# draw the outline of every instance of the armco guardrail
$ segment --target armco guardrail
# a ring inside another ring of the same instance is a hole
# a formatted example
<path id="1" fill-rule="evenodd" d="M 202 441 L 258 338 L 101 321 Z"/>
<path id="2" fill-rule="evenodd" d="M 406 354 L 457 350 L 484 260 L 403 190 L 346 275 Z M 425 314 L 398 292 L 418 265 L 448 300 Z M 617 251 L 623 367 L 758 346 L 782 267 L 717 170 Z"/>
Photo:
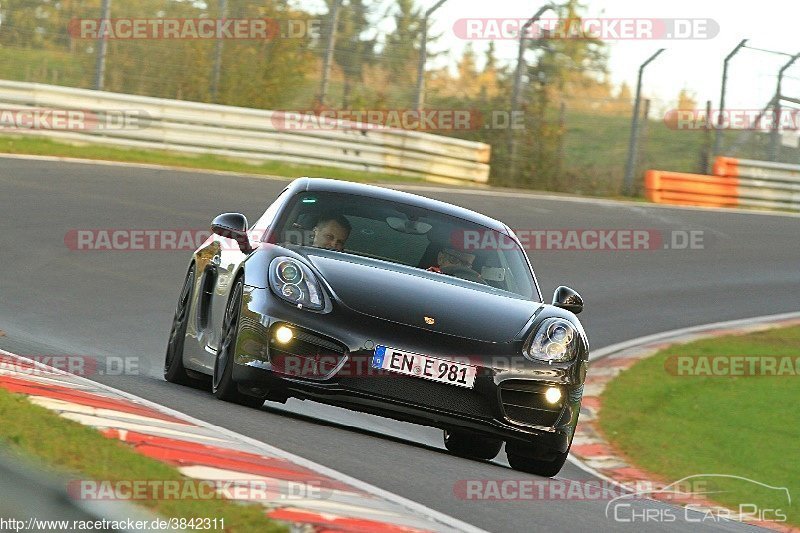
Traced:
<path id="1" fill-rule="evenodd" d="M 427 178 L 447 178 L 473 182 L 488 182 L 490 149 L 488 144 L 414 131 L 380 127 L 342 120 L 329 121 L 327 126 L 295 129 L 280 127 L 287 122 L 284 112 L 199 103 L 30 83 L 0 80 L 0 108 L 76 110 L 96 113 L 101 117 L 109 113 L 134 112 L 145 119 L 143 126 L 102 129 L 12 128 L 14 133 L 37 134 L 64 140 L 201 154 L 211 154 L 254 161 L 273 160 Z M 7 128 L 0 124 L 0 132 Z"/>
<path id="2" fill-rule="evenodd" d="M 757 179 L 766 182 L 783 182 L 800 184 L 800 165 L 796 165 L 734 158 L 728 157 L 716 157 L 713 167 L 713 174 L 720 176 L 724 176 L 739 177 L 747 179 Z"/>
<path id="3" fill-rule="evenodd" d="M 800 210 L 800 165 L 795 165 L 722 157 L 717 157 L 714 164 L 713 176 L 650 170 L 646 172 L 645 183 L 648 198 L 657 203 L 724 207 L 743 206 L 781 209 Z"/>

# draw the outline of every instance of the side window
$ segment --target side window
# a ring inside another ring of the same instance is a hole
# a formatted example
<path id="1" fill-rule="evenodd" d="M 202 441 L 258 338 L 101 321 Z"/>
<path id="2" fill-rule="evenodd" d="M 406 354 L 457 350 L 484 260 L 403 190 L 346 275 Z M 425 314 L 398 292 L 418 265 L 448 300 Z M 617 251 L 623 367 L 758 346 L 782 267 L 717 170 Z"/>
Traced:
<path id="1" fill-rule="evenodd" d="M 283 198 L 288 188 L 287 187 L 279 194 L 273 202 L 266 210 L 262 216 L 256 221 L 250 229 L 251 240 L 256 241 L 261 241 L 265 231 L 266 231 L 274 220 L 278 210 L 282 203 Z"/>

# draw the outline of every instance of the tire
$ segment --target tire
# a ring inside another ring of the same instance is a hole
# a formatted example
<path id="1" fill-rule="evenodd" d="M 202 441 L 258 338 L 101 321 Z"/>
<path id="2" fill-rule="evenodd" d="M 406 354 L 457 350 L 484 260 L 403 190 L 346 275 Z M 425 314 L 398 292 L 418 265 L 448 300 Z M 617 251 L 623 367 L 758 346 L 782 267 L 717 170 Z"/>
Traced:
<path id="1" fill-rule="evenodd" d="M 173 320 L 169 339 L 167 344 L 164 367 L 164 377 L 168 382 L 196 387 L 200 381 L 188 375 L 183 363 L 183 356 L 186 331 L 188 326 L 191 294 L 195 281 L 195 266 L 192 264 L 185 279 L 178 301 Z"/>
<path id="2" fill-rule="evenodd" d="M 461 457 L 484 460 L 491 460 L 497 456 L 503 444 L 502 440 L 480 436 L 469 432 L 459 431 L 444 430 L 443 434 L 445 448 L 453 454 Z"/>
<path id="3" fill-rule="evenodd" d="M 239 392 L 237 384 L 232 380 L 232 373 L 242 300 L 243 288 L 242 278 L 238 278 L 234 285 L 226 307 L 223 321 L 221 341 L 217 351 L 212 379 L 212 393 L 218 399 L 256 408 L 261 407 L 265 399 L 243 394 Z"/>
<path id="4" fill-rule="evenodd" d="M 554 458 L 550 459 L 541 459 L 529 457 L 515 452 L 512 447 L 510 451 L 508 443 L 505 448 L 510 467 L 516 470 L 545 477 L 552 477 L 558 474 L 562 468 L 567 458 L 569 451 L 561 453 L 556 453 Z"/>

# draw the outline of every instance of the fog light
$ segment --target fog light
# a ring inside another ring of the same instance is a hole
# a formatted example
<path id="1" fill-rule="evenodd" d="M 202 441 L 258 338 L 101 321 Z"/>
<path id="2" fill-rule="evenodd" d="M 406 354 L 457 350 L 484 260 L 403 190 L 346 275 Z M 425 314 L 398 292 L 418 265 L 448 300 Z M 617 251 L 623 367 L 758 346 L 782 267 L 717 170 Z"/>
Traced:
<path id="1" fill-rule="evenodd" d="M 556 404 L 560 400 L 562 396 L 561 390 L 556 387 L 549 387 L 545 393 L 545 398 L 548 402 L 552 404 Z"/>
<path id="2" fill-rule="evenodd" d="M 285 326 L 281 326 L 276 329 L 275 333 L 275 337 L 276 341 L 282 344 L 285 344 L 291 341 L 293 337 L 293 333 L 291 329 Z"/>

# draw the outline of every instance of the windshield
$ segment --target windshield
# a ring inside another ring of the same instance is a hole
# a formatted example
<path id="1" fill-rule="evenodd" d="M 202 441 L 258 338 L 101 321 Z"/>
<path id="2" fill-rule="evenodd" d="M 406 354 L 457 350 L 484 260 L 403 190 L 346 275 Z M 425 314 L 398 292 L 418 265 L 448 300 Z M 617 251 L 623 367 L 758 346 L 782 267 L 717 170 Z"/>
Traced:
<path id="1" fill-rule="evenodd" d="M 443 280 L 454 277 L 517 295 L 527 299 L 538 299 L 538 294 L 524 253 L 513 239 L 492 229 L 455 217 L 410 205 L 349 194 L 322 192 L 305 192 L 297 195 L 290 205 L 273 240 L 284 245 L 321 248 L 417 268 L 441 275 Z"/>

